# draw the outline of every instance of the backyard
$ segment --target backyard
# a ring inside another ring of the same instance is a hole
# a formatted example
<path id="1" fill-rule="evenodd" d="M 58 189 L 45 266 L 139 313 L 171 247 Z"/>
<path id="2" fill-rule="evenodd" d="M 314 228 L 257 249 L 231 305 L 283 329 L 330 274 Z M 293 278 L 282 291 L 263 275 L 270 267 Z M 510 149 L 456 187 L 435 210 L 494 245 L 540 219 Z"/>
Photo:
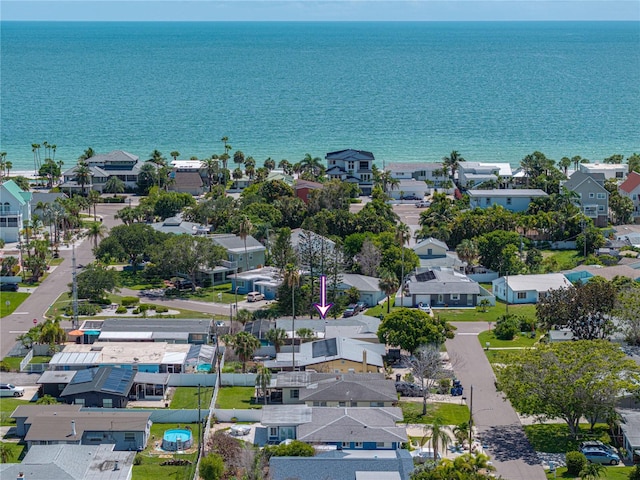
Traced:
<path id="1" fill-rule="evenodd" d="M 171 409 L 198 409 L 198 387 L 177 387 L 174 392 L 170 406 Z M 210 405 L 213 392 L 213 387 L 200 387 L 200 409 L 208 409 Z"/>
<path id="2" fill-rule="evenodd" d="M 216 408 L 225 409 L 244 409 L 255 408 L 259 409 L 263 406 L 251 404 L 251 399 L 255 394 L 255 387 L 223 387 L 219 389 L 216 405 Z"/>

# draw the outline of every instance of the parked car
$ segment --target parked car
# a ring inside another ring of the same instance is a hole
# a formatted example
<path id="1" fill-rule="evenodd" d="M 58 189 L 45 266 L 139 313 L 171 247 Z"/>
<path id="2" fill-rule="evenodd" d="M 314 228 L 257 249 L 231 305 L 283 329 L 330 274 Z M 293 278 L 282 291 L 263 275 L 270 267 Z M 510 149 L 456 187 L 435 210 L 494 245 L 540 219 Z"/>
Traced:
<path id="1" fill-rule="evenodd" d="M 19 397 L 24 395 L 24 388 L 15 386 L 16 385 L 3 383 L 0 386 L 0 397 Z"/>
<path id="2" fill-rule="evenodd" d="M 17 292 L 19 287 L 17 283 L 2 283 L 4 284 L 0 284 L 0 291 L 8 291 Z"/>
<path id="3" fill-rule="evenodd" d="M 424 447 L 411 451 L 410 454 L 418 463 L 424 462 L 426 460 L 434 460 L 434 453 L 433 449 Z M 440 452 L 437 452 L 436 459 L 441 461 L 442 457 Z"/>
<path id="4" fill-rule="evenodd" d="M 432 311 L 430 307 L 431 306 L 421 303 L 418 304 L 418 309 L 430 315 L 432 314 Z"/>
<path id="5" fill-rule="evenodd" d="M 418 208 L 425 208 L 430 206 L 430 202 L 428 201 L 421 200 L 417 202 L 416 202 L 415 206 Z"/>
<path id="6" fill-rule="evenodd" d="M 589 462 L 603 464 L 616 465 L 620 462 L 620 458 L 617 454 L 609 452 L 600 448 L 589 447 L 581 449 L 581 451 Z"/>
<path id="7" fill-rule="evenodd" d="M 417 384 L 411 383 L 404 381 L 400 381 L 395 383 L 396 391 L 402 395 L 400 396 L 413 397 L 418 397 L 423 395 L 424 389 Z"/>
<path id="8" fill-rule="evenodd" d="M 250 302 L 255 302 L 263 300 L 265 298 L 263 294 L 259 292 L 255 291 L 247 293 L 247 301 Z"/>
<path id="9" fill-rule="evenodd" d="M 594 448 L 603 450 L 611 453 L 618 454 L 618 450 L 614 447 L 606 444 L 600 441 L 594 440 L 585 441 L 580 443 L 579 447 L 581 449 Z"/>
<path id="10" fill-rule="evenodd" d="M 402 197 L 402 200 L 418 200 L 420 199 L 417 195 L 411 194 L 410 194 Z"/>
<path id="11" fill-rule="evenodd" d="M 355 304 L 350 304 L 345 310 L 343 314 L 343 317 L 351 317 L 357 314 L 357 305 Z"/>
<path id="12" fill-rule="evenodd" d="M 251 432 L 251 427 L 248 425 L 233 425 L 230 429 L 230 431 L 231 435 L 236 436 L 242 436 L 247 435 Z"/>
<path id="13" fill-rule="evenodd" d="M 358 311 L 358 313 L 362 312 L 369 308 L 368 304 L 365 302 L 360 301 L 362 302 L 356 302 L 356 307 Z"/>

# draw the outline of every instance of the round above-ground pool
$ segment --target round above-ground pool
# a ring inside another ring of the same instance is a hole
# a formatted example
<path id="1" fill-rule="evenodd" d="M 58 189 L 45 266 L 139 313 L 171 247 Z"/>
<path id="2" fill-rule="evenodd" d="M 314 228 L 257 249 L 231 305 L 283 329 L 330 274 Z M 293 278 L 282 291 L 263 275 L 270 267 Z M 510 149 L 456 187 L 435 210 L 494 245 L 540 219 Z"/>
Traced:
<path id="1" fill-rule="evenodd" d="M 164 436 L 163 435 L 162 449 L 166 451 L 173 451 L 186 450 L 191 447 L 193 442 L 192 433 L 190 430 L 182 429 L 172 429 L 165 431 Z"/>

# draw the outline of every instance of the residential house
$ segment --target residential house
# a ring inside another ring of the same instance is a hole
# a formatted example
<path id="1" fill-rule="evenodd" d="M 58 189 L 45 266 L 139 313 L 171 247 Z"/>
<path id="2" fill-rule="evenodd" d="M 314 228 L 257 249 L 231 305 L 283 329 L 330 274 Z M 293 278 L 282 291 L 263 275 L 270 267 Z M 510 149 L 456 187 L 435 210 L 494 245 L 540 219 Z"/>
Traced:
<path id="1" fill-rule="evenodd" d="M 108 318 L 104 320 L 85 320 L 79 330 L 94 332 L 97 336 L 97 340 L 101 342 L 159 342 L 187 344 L 206 344 L 211 340 L 213 331 L 213 321 L 205 319 L 172 319 L 169 323 L 165 319 L 143 318 Z"/>
<path id="2" fill-rule="evenodd" d="M 295 353 L 295 367 L 301 369 L 312 369 L 318 372 L 349 373 L 377 373 L 384 365 L 382 357 L 384 353 L 384 345 L 377 344 L 340 337 L 304 343 L 299 346 L 299 351 Z M 268 368 L 276 370 L 293 369 L 293 353 L 280 351 L 277 355 L 275 360 L 268 360 L 263 363 Z"/>
<path id="3" fill-rule="evenodd" d="M 621 182 L 627 175 L 629 171 L 629 164 L 618 164 L 596 163 L 580 163 L 578 171 L 583 173 L 592 175 L 595 174 L 601 174 L 604 176 L 605 180 L 614 179 Z"/>
<path id="4" fill-rule="evenodd" d="M 546 295 L 551 290 L 570 287 L 571 283 L 562 273 L 550 273 L 549 274 L 529 275 L 512 275 L 500 277 L 492 281 L 492 290 L 495 297 L 508 303 L 515 304 L 537 303 L 540 298 Z"/>
<path id="5" fill-rule="evenodd" d="M 420 182 L 424 182 L 430 188 L 439 189 L 448 184 L 450 179 L 443 170 L 442 163 L 436 162 L 408 163 L 399 162 L 387 165 L 386 171 L 390 172 L 392 178 L 402 181 L 404 179 L 413 179 Z"/>
<path id="6" fill-rule="evenodd" d="M 309 196 L 311 192 L 316 190 L 320 190 L 324 187 L 322 183 L 299 179 L 297 179 L 293 187 L 296 197 L 300 199 L 307 205 L 309 201 Z"/>
<path id="7" fill-rule="evenodd" d="M 622 420 L 619 425 L 623 435 L 623 446 L 628 455 L 623 459 L 636 463 L 640 463 L 640 411 L 636 409 L 616 409 Z"/>
<path id="8" fill-rule="evenodd" d="M 132 480 L 132 469 L 136 451 L 114 451 L 114 444 L 88 445 L 80 445 L 56 444 L 54 445 L 33 445 L 19 463 L 0 463 L 0 476 L 4 479 L 37 480 Z"/>
<path id="9" fill-rule="evenodd" d="M 188 344 L 176 344 L 164 342 L 98 342 L 89 345 L 83 344 L 67 344 L 62 351 L 54 354 L 49 363 L 50 370 L 79 370 L 102 366 L 113 366 L 151 373 L 181 373 L 185 371 L 187 358 L 192 345 Z"/>
<path id="10" fill-rule="evenodd" d="M 331 179 L 337 179 L 358 185 L 362 195 L 370 195 L 373 187 L 373 169 L 374 155 L 370 152 L 351 149 L 344 150 L 327 153 L 326 157 L 327 163 L 326 176 Z"/>
<path id="11" fill-rule="evenodd" d="M 420 181 L 413 179 L 400 179 L 397 186 L 390 188 L 387 193 L 393 200 L 403 200 L 407 199 L 412 200 L 422 200 L 429 191 L 429 186 L 424 181 Z"/>
<path id="12" fill-rule="evenodd" d="M 420 269 L 443 268 L 450 268 L 458 272 L 464 273 L 467 263 L 460 260 L 456 252 L 450 251 L 446 243 L 434 238 L 431 237 L 421 240 L 416 244 L 412 248 L 418 257 L 420 264 Z"/>
<path id="13" fill-rule="evenodd" d="M 53 204 L 59 199 L 64 199 L 68 196 L 61 192 L 54 193 L 44 192 L 32 192 L 31 209 L 31 215 L 37 214 L 41 220 L 44 220 L 44 223 L 47 224 L 47 220 L 45 218 L 45 212 L 38 208 L 38 205 L 47 205 L 51 206 Z"/>
<path id="14" fill-rule="evenodd" d="M 395 426 L 404 419 L 401 409 L 397 407 L 378 407 L 361 408 L 339 407 L 310 407 L 306 405 L 265 405 L 262 410 L 261 424 L 267 428 L 267 439 L 269 443 L 278 443 L 292 438 L 309 444 L 332 446 L 341 450 L 397 450 L 408 439 L 405 427 Z"/>
<path id="15" fill-rule="evenodd" d="M 173 168 L 169 175 L 172 181 L 169 186 L 169 190 L 181 193 L 188 193 L 195 196 L 203 195 L 206 189 L 206 171 L 201 160 L 173 160 L 170 164 Z"/>
<path id="16" fill-rule="evenodd" d="M 476 307 L 482 299 L 486 299 L 493 305 L 496 299 L 477 283 L 463 274 L 448 268 L 434 268 L 410 275 L 404 291 L 409 293 L 409 302 L 404 303 L 416 307 L 421 303 L 435 308 L 450 307 Z"/>
<path id="17" fill-rule="evenodd" d="M 312 457 L 280 457 L 272 456 L 269 463 L 269 474 L 273 480 L 409 480 L 414 467 L 413 460 L 408 450 L 400 449 L 395 451 L 369 450 L 338 450 L 319 453 Z"/>
<path id="18" fill-rule="evenodd" d="M 578 281 L 585 282 L 596 276 L 604 278 L 609 281 L 613 280 L 616 277 L 625 277 L 640 282 L 640 270 L 634 268 L 628 265 L 617 265 L 608 267 L 604 267 L 599 265 L 581 265 L 563 274 L 572 282 L 576 282 Z"/>
<path id="19" fill-rule="evenodd" d="M 374 317 L 362 314 L 359 314 L 351 317 L 331 319 L 331 321 L 324 319 L 317 319 L 297 318 L 295 321 L 295 327 L 296 331 L 302 329 L 309 329 L 313 331 L 316 338 L 319 339 L 345 337 L 355 340 L 364 341 L 371 343 L 379 343 L 377 336 L 377 330 L 381 321 L 378 317 Z M 293 320 L 285 318 L 276 319 L 275 328 L 286 330 L 288 338 L 292 338 L 294 334 L 293 329 Z M 328 314 L 331 315 L 331 309 Z"/>
<path id="20" fill-rule="evenodd" d="M 539 189 L 498 189 L 482 190 L 472 189 L 467 191 L 470 201 L 471 208 L 489 208 L 495 205 L 499 205 L 512 212 L 523 212 L 527 210 L 531 202 L 538 198 L 543 198 L 549 196 L 543 190 Z"/>
<path id="21" fill-rule="evenodd" d="M 23 191 L 13 180 L 8 180 L 0 184 L 0 238 L 6 243 L 20 242 L 20 233 L 31 219 L 31 213 L 32 193 Z"/>
<path id="22" fill-rule="evenodd" d="M 222 266 L 237 273 L 258 268 L 260 268 L 265 265 L 265 256 L 266 248 L 252 236 L 248 235 L 245 239 L 233 234 L 215 234 L 211 236 L 214 243 L 223 247 L 227 253 L 227 260 L 221 262 Z"/>
<path id="23" fill-rule="evenodd" d="M 337 286 L 337 289 L 343 293 L 352 288 L 356 288 L 359 293 L 359 301 L 363 302 L 370 306 L 374 306 L 385 299 L 385 293 L 379 288 L 379 278 L 358 274 L 344 273 L 340 275 L 341 281 Z"/>
<path id="24" fill-rule="evenodd" d="M 138 175 L 144 162 L 139 162 L 139 157 L 130 153 L 120 150 L 116 150 L 106 154 L 98 154 L 86 160 L 90 170 L 91 176 L 90 182 L 85 185 L 85 191 L 92 189 L 102 192 L 109 178 L 115 176 L 124 182 L 126 188 L 130 190 L 137 188 Z M 63 182 L 60 186 L 62 190 L 77 193 L 81 191 L 82 187 L 76 180 L 76 171 L 79 165 L 77 165 L 63 173 Z"/>
<path id="25" fill-rule="evenodd" d="M 243 295 L 255 291 L 262 293 L 266 300 L 272 300 L 276 298 L 278 289 L 282 283 L 283 279 L 278 269 L 273 267 L 263 267 L 234 274 L 231 274 L 226 277 L 231 280 L 232 286 L 232 291 L 236 292 Z"/>
<path id="26" fill-rule="evenodd" d="M 621 196 L 629 198 L 633 203 L 633 218 L 635 223 L 640 223 L 640 173 L 633 171 L 629 173 L 629 174 L 626 180 L 620 184 L 618 188 Z"/>
<path id="27" fill-rule="evenodd" d="M 208 234 L 209 229 L 196 223 L 184 221 L 180 216 L 165 218 L 163 221 L 150 224 L 153 229 L 163 233 L 195 235 L 198 234 Z"/>
<path id="28" fill-rule="evenodd" d="M 492 163 L 470 162 L 459 162 L 458 171 L 458 184 L 463 188 L 472 188 L 477 187 L 485 183 L 495 182 L 503 186 L 507 185 L 511 182 L 513 174 L 510 163 Z"/>
<path id="29" fill-rule="evenodd" d="M 351 407 L 394 406 L 397 401 L 397 395 L 394 382 L 386 379 L 382 373 L 323 373 L 307 370 L 308 371 L 284 372 L 278 372 L 271 380 L 269 404 L 299 404 L 304 403 L 310 406 L 336 406 Z M 314 405 L 313 402 L 325 402 L 325 405 Z M 371 405 L 372 401 L 376 405 Z"/>
<path id="30" fill-rule="evenodd" d="M 599 227 L 605 227 L 608 223 L 608 215 L 609 193 L 604 186 L 605 179 L 604 174 L 600 173 L 587 174 L 581 171 L 575 171 L 567 181 L 562 184 L 566 189 L 577 194 L 579 198 L 575 202 L 581 209 L 585 215 L 593 220 L 595 225 Z"/>
<path id="31" fill-rule="evenodd" d="M 60 371 L 46 370 L 39 378 L 36 383 L 40 385 L 39 397 L 47 395 L 57 399 L 72 379 L 76 372 L 77 371 Z"/>
<path id="32" fill-rule="evenodd" d="M 326 237 L 309 230 L 305 230 L 300 228 L 292 229 L 290 238 L 292 247 L 298 256 L 308 258 L 310 255 L 315 256 L 325 256 L 330 255 L 333 253 L 335 246 L 335 242 Z M 311 254 L 308 252 L 314 252 Z"/>
<path id="33" fill-rule="evenodd" d="M 125 408 L 128 402 L 128 396 L 134 382 L 134 372 L 128 369 L 109 367 L 99 367 L 76 371 L 69 383 L 59 395 L 62 402 L 69 404 L 75 404 L 90 407 L 117 408 Z"/>
<path id="34" fill-rule="evenodd" d="M 151 426 L 150 413 L 124 409 L 116 412 L 110 411 L 83 411 L 81 405 L 30 405 L 19 405 L 10 416 L 16 420 L 16 434 L 26 442 L 28 450 L 33 445 L 73 444 L 86 445 L 114 444 L 114 450 L 123 451 L 138 451 L 145 448 L 149 439 Z"/>

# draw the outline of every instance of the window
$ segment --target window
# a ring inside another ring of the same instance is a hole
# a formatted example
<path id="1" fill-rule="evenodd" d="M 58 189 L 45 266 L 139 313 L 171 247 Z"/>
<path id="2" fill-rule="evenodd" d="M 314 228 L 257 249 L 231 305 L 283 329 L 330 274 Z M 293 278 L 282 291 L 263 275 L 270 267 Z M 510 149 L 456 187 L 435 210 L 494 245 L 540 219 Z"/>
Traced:
<path id="1" fill-rule="evenodd" d="M 109 398 L 104 398 L 102 401 L 102 406 L 105 408 L 112 408 L 113 406 L 113 400 Z"/>
<path id="2" fill-rule="evenodd" d="M 347 170 L 352 171 L 354 170 L 355 166 L 355 162 L 353 161 L 348 161 L 347 166 Z"/>
<path id="3" fill-rule="evenodd" d="M 391 443 L 389 442 L 376 442 L 376 448 L 389 448 L 391 447 Z"/>
<path id="4" fill-rule="evenodd" d="M 293 399 L 298 399 L 299 397 L 299 389 L 292 389 L 290 392 L 290 398 Z"/>
<path id="5" fill-rule="evenodd" d="M 526 292 L 517 292 L 517 298 L 520 299 L 525 299 L 526 297 Z"/>
<path id="6" fill-rule="evenodd" d="M 512 203 L 512 199 L 511 197 L 507 197 L 506 199 L 506 203 L 507 205 L 511 205 Z"/>
<path id="7" fill-rule="evenodd" d="M 8 227 L 17 227 L 18 225 L 18 223 L 17 218 L 9 218 L 8 221 Z"/>
<path id="8" fill-rule="evenodd" d="M 384 402 L 370 402 L 370 407 L 384 407 Z"/>
<path id="9" fill-rule="evenodd" d="M 354 447 L 355 448 L 363 448 L 363 442 L 355 442 Z"/>
<path id="10" fill-rule="evenodd" d="M 441 294 L 439 294 L 438 297 L 438 303 L 443 303 L 444 299 L 443 295 Z"/>
<path id="11" fill-rule="evenodd" d="M 74 404 L 80 405 L 84 405 L 85 401 L 83 398 L 77 398 L 75 399 L 74 400 Z"/>
<path id="12" fill-rule="evenodd" d="M 595 196 L 596 195 L 592 192 L 589 193 L 589 198 L 594 198 Z"/>
<path id="13" fill-rule="evenodd" d="M 135 432 L 125 432 L 124 434 L 124 438 L 125 442 L 134 442 L 136 438 Z"/>
<path id="14" fill-rule="evenodd" d="M 491 199 L 490 198 L 486 198 L 485 200 L 485 204 L 488 205 L 492 204 L 491 203 Z"/>
<path id="15" fill-rule="evenodd" d="M 327 402 L 325 401 L 314 401 L 313 404 L 313 406 L 318 407 L 325 407 L 327 406 Z"/>
<path id="16" fill-rule="evenodd" d="M 341 444 L 342 448 L 350 448 L 350 443 L 348 442 L 342 442 Z"/>
<path id="17" fill-rule="evenodd" d="M 616 178 L 623 178 L 623 172 L 616 172 Z"/>
<path id="18" fill-rule="evenodd" d="M 369 169 L 367 161 L 360 161 L 359 164 L 359 170 L 367 170 Z"/>
<path id="19" fill-rule="evenodd" d="M 450 297 L 451 300 L 460 300 L 460 294 L 451 294 Z"/>
<path id="20" fill-rule="evenodd" d="M 340 401 L 339 403 L 338 401 L 338 406 L 341 407 L 346 407 L 346 402 L 344 401 Z"/>
<path id="21" fill-rule="evenodd" d="M 269 437 L 277 437 L 278 435 L 278 431 L 277 427 L 270 427 L 269 430 Z"/>
<path id="22" fill-rule="evenodd" d="M 604 205 L 599 205 L 598 207 L 598 211 L 603 212 L 604 210 Z"/>
<path id="23" fill-rule="evenodd" d="M 605 199 L 606 197 L 605 193 L 598 193 L 597 196 L 598 199 Z"/>
<path id="24" fill-rule="evenodd" d="M 357 401 L 351 401 L 350 406 L 352 407 L 356 407 L 358 406 Z"/>

